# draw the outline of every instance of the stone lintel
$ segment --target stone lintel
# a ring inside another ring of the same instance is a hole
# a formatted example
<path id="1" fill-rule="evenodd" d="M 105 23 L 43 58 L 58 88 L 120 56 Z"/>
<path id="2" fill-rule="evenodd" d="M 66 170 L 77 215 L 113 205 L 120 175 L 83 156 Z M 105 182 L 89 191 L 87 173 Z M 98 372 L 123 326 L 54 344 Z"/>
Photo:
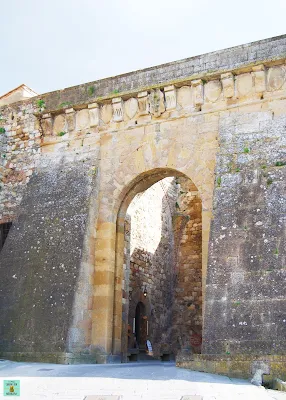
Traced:
<path id="1" fill-rule="evenodd" d="M 74 113 L 75 112 L 74 108 L 69 108 L 65 110 L 66 115 L 67 114 Z"/>
<path id="2" fill-rule="evenodd" d="M 165 87 L 164 88 L 165 93 L 166 92 L 170 91 L 174 91 L 175 90 L 175 86 L 173 85 L 169 85 Z"/>
<path id="3" fill-rule="evenodd" d="M 44 119 L 51 118 L 51 113 L 45 113 L 47 114 L 43 114 L 42 117 Z"/>
<path id="4" fill-rule="evenodd" d="M 97 108 L 99 107 L 98 103 L 90 103 L 92 104 L 88 104 L 88 108 L 90 109 Z"/>
<path id="5" fill-rule="evenodd" d="M 142 91 L 144 92 L 139 92 L 137 96 L 138 98 L 147 97 L 148 96 L 148 92 L 146 91 Z"/>
<path id="6" fill-rule="evenodd" d="M 117 97 L 112 99 L 112 104 L 121 103 L 122 102 L 122 98 L 121 97 Z"/>
<path id="7" fill-rule="evenodd" d="M 252 68 L 253 73 L 254 72 L 263 71 L 265 70 L 265 66 L 262 64 L 254 66 Z"/>

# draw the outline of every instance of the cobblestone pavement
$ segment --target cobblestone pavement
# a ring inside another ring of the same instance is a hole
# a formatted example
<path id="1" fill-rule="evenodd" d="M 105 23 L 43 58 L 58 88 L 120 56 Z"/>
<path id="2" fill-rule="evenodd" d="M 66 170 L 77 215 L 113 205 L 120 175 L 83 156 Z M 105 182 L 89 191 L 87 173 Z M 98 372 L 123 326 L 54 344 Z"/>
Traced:
<path id="1" fill-rule="evenodd" d="M 245 380 L 231 379 L 227 377 L 192 371 L 175 367 L 174 363 L 139 363 L 104 365 L 65 365 L 34 363 L 19 363 L 7 361 L 0 361 L 0 399 L 7 399 L 3 394 L 3 379 L 20 379 L 21 391 L 20 400 L 55 400 L 82 400 L 89 395 L 121 395 L 122 400 L 148 400 L 159 399 L 178 400 L 185 395 L 202 395 L 204 400 L 269 400 L 273 399 L 280 400 L 286 400 L 286 393 L 279 392 L 256 387 Z"/>

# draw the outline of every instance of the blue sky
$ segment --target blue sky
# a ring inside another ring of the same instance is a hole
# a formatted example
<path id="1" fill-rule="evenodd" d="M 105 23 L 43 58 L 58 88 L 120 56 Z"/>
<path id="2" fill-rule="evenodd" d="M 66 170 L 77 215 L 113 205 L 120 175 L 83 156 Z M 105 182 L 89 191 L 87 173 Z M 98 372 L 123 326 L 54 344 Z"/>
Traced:
<path id="1" fill-rule="evenodd" d="M 286 33 L 286 0 L 242 0 L 238 1 L 224 0 L 143 0 L 50 0 L 46 1 L 24 0 L 1 0 L 1 27 L 0 44 L 1 48 L 0 83 L 0 95 L 23 83 L 27 84 L 39 94 L 118 74 L 192 56 Z"/>

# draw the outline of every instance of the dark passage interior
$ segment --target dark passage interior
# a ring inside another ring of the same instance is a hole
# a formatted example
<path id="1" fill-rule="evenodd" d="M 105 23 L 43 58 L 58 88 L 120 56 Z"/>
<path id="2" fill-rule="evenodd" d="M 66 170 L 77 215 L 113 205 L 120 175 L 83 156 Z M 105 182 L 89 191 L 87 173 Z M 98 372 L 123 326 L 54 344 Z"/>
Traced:
<path id="1" fill-rule="evenodd" d="M 123 361 L 133 361 L 145 359 L 158 359 L 165 360 L 174 358 L 183 351 L 199 353 L 201 346 L 202 322 L 202 236 L 201 201 L 197 189 L 190 179 L 183 177 L 168 177 L 154 184 L 148 189 L 134 197 L 127 210 L 125 221 L 125 241 L 123 273 L 123 312 L 122 347 Z"/>

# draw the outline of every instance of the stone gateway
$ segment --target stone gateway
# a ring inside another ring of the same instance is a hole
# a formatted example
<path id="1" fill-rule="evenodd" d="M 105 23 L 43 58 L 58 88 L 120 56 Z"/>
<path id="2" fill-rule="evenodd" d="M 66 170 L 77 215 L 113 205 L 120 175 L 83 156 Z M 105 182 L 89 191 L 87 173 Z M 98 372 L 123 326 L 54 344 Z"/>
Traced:
<path id="1" fill-rule="evenodd" d="M 202 371 L 221 373 L 244 377 L 253 373 L 254 364 L 265 363 L 273 375 L 286 379 L 285 208 L 286 68 L 286 39 L 285 35 L 85 84 L 3 105 L 0 109 L 0 356 L 7 359 L 70 363 L 104 363 L 140 359 L 140 355 L 164 360 L 175 357 L 178 365 Z"/>

